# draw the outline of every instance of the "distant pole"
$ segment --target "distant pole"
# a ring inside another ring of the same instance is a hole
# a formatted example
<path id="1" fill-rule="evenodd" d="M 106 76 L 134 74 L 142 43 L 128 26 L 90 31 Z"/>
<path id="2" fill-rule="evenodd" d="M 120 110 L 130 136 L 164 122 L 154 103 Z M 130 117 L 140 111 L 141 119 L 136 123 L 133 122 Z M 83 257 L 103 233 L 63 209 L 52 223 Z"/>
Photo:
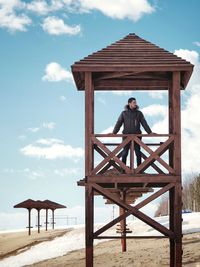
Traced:
<path id="1" fill-rule="evenodd" d="M 113 204 L 112 217 L 113 221 L 115 217 L 114 215 L 116 214 L 114 214 L 115 212 L 115 206 Z"/>
<path id="2" fill-rule="evenodd" d="M 31 235 L 31 210 L 29 207 L 28 212 L 28 234 Z"/>
<path id="3" fill-rule="evenodd" d="M 46 232 L 48 228 L 48 209 L 46 209 Z"/>
<path id="4" fill-rule="evenodd" d="M 40 233 L 40 210 L 38 208 L 37 212 L 38 210 L 38 233 Z"/>
<path id="5" fill-rule="evenodd" d="M 52 229 L 54 229 L 54 223 L 55 225 L 54 218 L 54 210 L 52 208 Z"/>

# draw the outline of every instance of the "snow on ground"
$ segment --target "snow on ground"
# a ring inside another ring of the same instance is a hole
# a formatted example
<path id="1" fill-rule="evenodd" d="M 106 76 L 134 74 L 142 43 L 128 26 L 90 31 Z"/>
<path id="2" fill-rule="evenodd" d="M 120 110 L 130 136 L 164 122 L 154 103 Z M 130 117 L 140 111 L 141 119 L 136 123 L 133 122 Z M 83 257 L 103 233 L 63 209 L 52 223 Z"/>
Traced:
<path id="1" fill-rule="evenodd" d="M 85 230 L 83 225 L 75 227 L 72 231 L 65 234 L 64 236 L 56 238 L 51 241 L 46 241 L 32 247 L 28 250 L 15 256 L 11 256 L 1 261 L 0 262 L 0 267 L 19 267 L 41 261 L 47 259 L 56 257 L 61 256 L 71 251 L 79 249 L 84 248 L 85 244 Z M 183 214 L 183 234 L 189 233 L 200 232 L 200 212 L 198 213 L 193 213 Z M 127 221 L 128 227 L 134 232 L 130 235 L 162 235 L 150 227 L 137 219 L 131 221 Z M 168 216 L 164 216 L 156 219 L 158 222 L 167 227 L 169 227 Z M 116 226 L 115 226 L 102 235 L 116 235 Z M 100 242 L 104 242 L 106 240 L 95 240 L 95 244 Z M 99 228 L 103 225 L 99 224 L 95 226 L 95 230 Z"/>

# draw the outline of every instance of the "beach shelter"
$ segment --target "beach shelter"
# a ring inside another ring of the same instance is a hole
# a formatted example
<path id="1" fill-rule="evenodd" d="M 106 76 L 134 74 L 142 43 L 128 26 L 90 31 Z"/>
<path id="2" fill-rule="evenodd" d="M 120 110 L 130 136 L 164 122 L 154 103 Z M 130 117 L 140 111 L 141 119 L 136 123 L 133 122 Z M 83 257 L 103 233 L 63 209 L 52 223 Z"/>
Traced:
<path id="1" fill-rule="evenodd" d="M 51 209 L 52 213 L 52 229 L 54 229 L 55 222 L 54 213 L 54 212 L 56 209 L 65 208 L 67 207 L 63 205 L 49 200 L 45 200 L 42 202 L 48 205 L 48 208 L 46 210 L 46 223 L 45 221 L 46 226 L 46 230 L 47 230 L 48 220 L 48 209 Z"/>
<path id="2" fill-rule="evenodd" d="M 28 199 L 20 203 L 19 203 L 13 207 L 16 208 L 24 208 L 28 210 L 28 234 L 31 235 L 31 228 L 34 228 L 31 225 L 31 209 L 36 208 L 37 206 L 37 205 L 36 201 L 35 201 L 31 199 Z"/>

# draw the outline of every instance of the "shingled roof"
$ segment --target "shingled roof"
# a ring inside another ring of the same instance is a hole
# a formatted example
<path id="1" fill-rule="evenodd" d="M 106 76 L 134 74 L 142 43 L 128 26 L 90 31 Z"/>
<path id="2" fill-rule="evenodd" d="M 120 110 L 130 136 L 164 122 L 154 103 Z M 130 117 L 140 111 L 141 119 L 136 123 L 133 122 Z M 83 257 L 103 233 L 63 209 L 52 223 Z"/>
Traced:
<path id="1" fill-rule="evenodd" d="M 145 40 L 134 34 L 130 34 L 122 39 L 96 52 L 95 52 L 79 61 L 75 62 L 71 67 L 75 82 L 78 90 L 84 90 L 84 86 L 85 72 L 90 71 L 93 73 L 94 89 L 97 90 L 141 90 L 145 89 L 145 84 L 149 85 L 148 80 L 152 83 L 151 90 L 167 90 L 169 86 L 169 82 L 171 79 L 171 75 L 173 71 L 181 71 L 181 89 L 185 89 L 193 70 L 193 65 L 189 62 Z M 127 82 L 121 82 L 125 80 Z"/>

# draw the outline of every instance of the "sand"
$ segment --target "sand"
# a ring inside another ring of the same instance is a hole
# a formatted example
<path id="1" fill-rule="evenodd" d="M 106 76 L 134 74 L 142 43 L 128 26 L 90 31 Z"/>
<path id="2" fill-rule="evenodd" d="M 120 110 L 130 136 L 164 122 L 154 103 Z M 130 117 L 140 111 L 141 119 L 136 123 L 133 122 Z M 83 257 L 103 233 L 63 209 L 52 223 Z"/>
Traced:
<path id="1" fill-rule="evenodd" d="M 127 252 L 121 253 L 120 240 L 109 241 L 101 243 L 95 246 L 94 251 L 94 266 L 111 267 L 154 267 L 169 266 L 169 243 L 168 239 L 129 239 L 127 242 Z M 0 245 L 1 257 L 6 256 L 4 255 L 20 253 L 16 250 L 20 248 L 28 249 L 32 245 L 36 243 L 52 239 L 56 237 L 64 234 L 67 230 L 55 230 L 46 232 L 42 230 L 41 234 L 33 233 L 31 237 L 27 236 L 27 232 L 19 233 L 0 234 Z M 200 267 L 200 233 L 195 233 L 193 234 L 188 234 L 183 236 L 183 266 L 194 267 Z M 43 261 L 29 266 L 34 267 L 81 267 L 85 266 L 85 249 L 74 251 L 63 256 Z"/>
<path id="2" fill-rule="evenodd" d="M 66 230 L 49 230 L 47 231 L 43 230 L 38 234 L 36 230 L 32 232 L 30 236 L 28 235 L 27 231 L 10 233 L 0 233 L 0 260 L 3 258 L 13 255 L 15 255 L 30 248 L 32 246 L 41 242 L 51 240 L 55 238 L 56 237 L 64 235 L 68 230 L 64 229 Z"/>

